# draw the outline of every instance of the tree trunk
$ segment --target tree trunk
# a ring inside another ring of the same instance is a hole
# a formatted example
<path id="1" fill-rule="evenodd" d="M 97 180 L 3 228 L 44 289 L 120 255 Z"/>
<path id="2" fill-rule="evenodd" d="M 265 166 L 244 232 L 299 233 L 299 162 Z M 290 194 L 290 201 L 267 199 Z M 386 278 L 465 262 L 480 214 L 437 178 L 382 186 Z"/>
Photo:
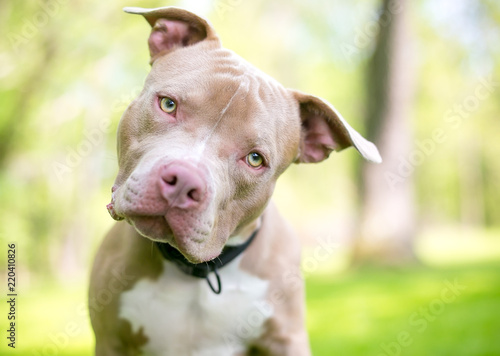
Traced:
<path id="1" fill-rule="evenodd" d="M 412 176 L 415 164 L 425 158 L 412 151 L 412 132 L 410 116 L 414 85 L 413 57 L 408 19 L 409 0 L 384 0 L 382 12 L 379 22 L 380 27 L 375 50 L 368 64 L 367 75 L 367 137 L 377 145 L 384 161 L 381 165 L 363 162 L 361 168 L 361 190 L 362 212 L 353 251 L 353 264 L 401 265 L 416 261 L 413 246 L 415 231 L 415 220 L 414 187 Z"/>
<path id="2" fill-rule="evenodd" d="M 460 208 L 460 218 L 461 222 L 464 227 L 484 227 L 486 220 L 483 177 L 482 174 L 482 144 L 480 139 L 473 129 L 469 129 L 462 132 L 463 137 L 461 141 L 467 143 L 467 145 L 459 145 L 457 152 Z"/>

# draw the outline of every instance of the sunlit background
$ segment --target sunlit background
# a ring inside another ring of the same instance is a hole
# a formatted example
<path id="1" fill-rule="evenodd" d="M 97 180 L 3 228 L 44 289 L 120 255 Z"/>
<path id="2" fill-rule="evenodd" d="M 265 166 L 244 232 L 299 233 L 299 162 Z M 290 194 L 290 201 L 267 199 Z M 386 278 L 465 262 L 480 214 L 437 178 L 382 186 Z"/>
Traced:
<path id="1" fill-rule="evenodd" d="M 332 155 L 327 161 L 316 165 L 294 165 L 279 179 L 273 200 L 299 233 L 304 244 L 303 271 L 307 286 L 307 321 L 313 355 L 500 355 L 500 159 L 500 3 L 495 0 L 350 1 L 330 0 L 95 1 L 40 0 L 36 1 L 0 1 L 0 220 L 2 292 L 6 297 L 7 243 L 17 244 L 18 337 L 15 351 L 6 346 L 7 308 L 2 302 L 0 354 L 31 355 L 91 355 L 94 341 L 86 311 L 86 290 L 93 256 L 102 238 L 113 223 L 105 208 L 117 169 L 115 131 L 122 112 L 139 91 L 149 70 L 147 42 L 150 27 L 141 17 L 122 13 L 123 6 L 157 7 L 171 5 L 184 7 L 210 19 L 225 45 L 287 86 L 328 99 L 356 129 L 379 145 L 384 161 L 382 165 L 364 164 L 352 148 Z"/>

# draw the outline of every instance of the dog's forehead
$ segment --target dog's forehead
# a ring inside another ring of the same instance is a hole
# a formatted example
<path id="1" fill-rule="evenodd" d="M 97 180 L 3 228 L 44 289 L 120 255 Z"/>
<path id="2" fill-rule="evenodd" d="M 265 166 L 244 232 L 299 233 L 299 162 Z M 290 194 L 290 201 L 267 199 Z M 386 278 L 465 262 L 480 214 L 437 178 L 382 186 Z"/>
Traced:
<path id="1" fill-rule="evenodd" d="M 290 94 L 278 81 L 261 71 L 233 52 L 224 48 L 204 48 L 203 43 L 179 49 L 160 58 L 154 63 L 149 80 L 157 90 L 173 91 L 187 102 L 217 99 L 219 105 L 231 99 L 253 97 L 252 101 L 246 104 L 252 106 L 257 99 L 259 104 L 268 106 L 266 110 L 277 108 L 281 109 L 290 105 Z"/>

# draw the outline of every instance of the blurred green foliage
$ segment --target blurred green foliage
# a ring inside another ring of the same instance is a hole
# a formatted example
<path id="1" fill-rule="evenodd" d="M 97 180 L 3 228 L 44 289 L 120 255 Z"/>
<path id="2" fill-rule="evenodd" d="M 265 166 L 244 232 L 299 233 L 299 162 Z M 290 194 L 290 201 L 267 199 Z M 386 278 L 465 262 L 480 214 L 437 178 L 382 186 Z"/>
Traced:
<path id="1" fill-rule="evenodd" d="M 121 113 L 138 92 L 149 69 L 146 41 L 150 28 L 142 18 L 122 13 L 122 6 L 158 7 L 168 5 L 183 6 L 211 19 L 225 45 L 286 85 L 323 97 L 333 103 L 355 128 L 362 132 L 365 101 L 362 81 L 366 62 L 373 49 L 373 37 L 349 55 L 344 46 L 354 44 L 370 23 L 376 22 L 378 1 L 236 1 L 222 0 L 202 1 L 85 1 L 83 0 L 0 1 L 0 113 L 0 236 L 2 243 L 17 242 L 20 289 L 26 292 L 20 300 L 24 321 L 21 325 L 25 346 L 34 349 L 47 342 L 48 330 L 63 330 L 75 309 L 75 300 L 83 302 L 83 286 L 58 286 L 58 282 L 71 280 L 85 286 L 92 257 L 104 233 L 113 224 L 105 209 L 116 172 L 115 133 Z M 500 4 L 493 0 L 461 0 L 457 2 L 425 0 L 411 3 L 418 80 L 413 115 L 416 151 L 439 129 L 445 133 L 445 142 L 435 143 L 414 170 L 420 227 L 424 233 L 446 227 L 447 246 L 452 246 L 457 231 L 466 225 L 471 239 L 460 252 L 454 252 L 459 263 L 475 243 L 478 247 L 482 242 L 473 238 L 479 232 L 498 242 L 500 218 L 500 160 L 499 79 L 500 61 Z M 401 273 L 380 271 L 358 272 L 342 278 L 310 277 L 308 287 L 309 326 L 315 355 L 330 355 L 332 349 L 346 355 L 380 353 L 379 343 L 393 341 L 399 331 L 407 326 L 407 316 L 430 301 L 439 291 L 442 279 L 460 277 L 471 288 L 422 334 L 414 334 L 414 344 L 406 349 L 404 354 L 421 355 L 432 349 L 439 355 L 499 355 L 498 344 L 487 343 L 500 328 L 490 311 L 498 307 L 498 264 L 436 271 L 423 269 Z M 340 230 L 356 221 L 358 189 L 356 185 L 356 153 L 350 149 L 320 165 L 292 166 L 279 181 L 274 198 L 281 210 L 302 234 L 309 237 Z M 63 354 L 80 355 L 89 354 L 91 336 L 85 316 L 79 316 L 83 331 Z M 443 245 L 431 243 L 434 260 L 447 255 Z M 480 99 L 475 91 L 489 82 L 488 96 Z M 498 249 L 497 243 L 481 245 Z"/>

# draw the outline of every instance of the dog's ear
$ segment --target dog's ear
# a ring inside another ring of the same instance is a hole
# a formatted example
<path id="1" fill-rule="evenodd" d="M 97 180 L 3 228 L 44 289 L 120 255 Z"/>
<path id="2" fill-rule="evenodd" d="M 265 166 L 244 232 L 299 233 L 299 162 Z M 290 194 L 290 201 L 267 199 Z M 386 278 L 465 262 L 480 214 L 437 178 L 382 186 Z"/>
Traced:
<path id="1" fill-rule="evenodd" d="M 159 57 L 177 48 L 189 46 L 204 40 L 210 40 L 220 42 L 212 26 L 204 19 L 186 10 L 174 7 L 167 7 L 151 9 L 147 9 L 136 7 L 127 7 L 123 10 L 128 13 L 143 15 L 151 26 L 152 30 L 148 41 L 151 58 L 151 64 Z"/>
<path id="2" fill-rule="evenodd" d="M 355 130 L 351 127 L 334 107 L 326 101 L 314 96 L 305 94 L 297 91 L 291 91 L 298 103 L 302 124 L 301 140 L 300 144 L 299 153 L 295 163 L 304 163 L 319 162 L 327 158 L 332 151 L 340 151 L 353 145 L 365 159 L 377 163 L 382 162 L 382 159 L 375 145 L 364 138 Z"/>

